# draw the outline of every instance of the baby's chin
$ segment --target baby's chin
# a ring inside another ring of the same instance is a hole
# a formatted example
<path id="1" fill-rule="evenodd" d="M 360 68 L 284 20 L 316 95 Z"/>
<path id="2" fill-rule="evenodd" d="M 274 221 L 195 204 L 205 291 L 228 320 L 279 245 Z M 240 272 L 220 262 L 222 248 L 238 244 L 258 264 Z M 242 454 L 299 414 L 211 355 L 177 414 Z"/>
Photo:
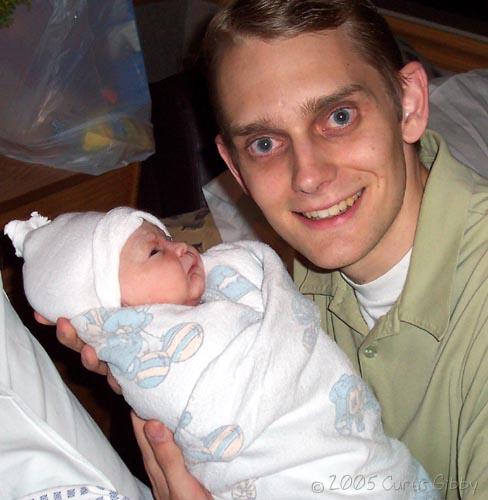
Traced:
<path id="1" fill-rule="evenodd" d="M 198 289 L 197 291 L 193 290 L 192 296 L 188 298 L 189 299 L 185 301 L 184 305 L 192 306 L 196 306 L 202 303 L 202 297 L 204 292 L 205 284 L 204 280 L 202 280 L 201 283 L 197 283 L 196 286 Z"/>
<path id="2" fill-rule="evenodd" d="M 192 306 L 196 306 L 200 304 L 201 302 L 201 297 L 197 298 L 199 299 L 190 299 L 183 305 Z"/>

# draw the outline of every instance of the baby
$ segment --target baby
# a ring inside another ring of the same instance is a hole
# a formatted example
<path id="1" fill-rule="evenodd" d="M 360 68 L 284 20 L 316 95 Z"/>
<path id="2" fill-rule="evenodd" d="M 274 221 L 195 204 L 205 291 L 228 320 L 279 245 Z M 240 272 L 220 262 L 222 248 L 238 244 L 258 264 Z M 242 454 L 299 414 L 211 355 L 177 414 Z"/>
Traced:
<path id="1" fill-rule="evenodd" d="M 330 498 L 355 495 L 361 498 L 439 498 L 423 469 L 410 455 L 403 444 L 383 434 L 379 404 L 335 343 L 321 330 L 318 309 L 298 292 L 275 252 L 260 242 L 241 242 L 216 246 L 200 257 L 197 251 L 184 243 L 172 241 L 163 223 L 149 214 L 123 207 L 104 213 L 65 214 L 50 222 L 36 214 L 28 222 L 13 221 L 5 227 L 19 254 L 24 256 L 24 289 L 33 308 L 54 322 L 59 316 L 69 317 L 82 339 L 94 346 L 100 358 L 108 362 L 128 402 L 141 417 L 161 420 L 173 430 L 190 471 L 219 499 L 297 499 L 313 497 L 321 493 Z"/>

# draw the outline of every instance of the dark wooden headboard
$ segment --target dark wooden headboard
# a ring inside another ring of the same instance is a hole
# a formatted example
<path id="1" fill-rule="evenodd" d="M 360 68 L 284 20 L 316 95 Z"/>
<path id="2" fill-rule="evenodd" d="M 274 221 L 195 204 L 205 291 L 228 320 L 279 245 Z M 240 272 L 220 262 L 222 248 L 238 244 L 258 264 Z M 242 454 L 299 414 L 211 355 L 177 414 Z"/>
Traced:
<path id="1" fill-rule="evenodd" d="M 420 53 L 435 65 L 447 70 L 455 72 L 467 71 L 478 68 L 488 68 L 488 37 L 486 41 L 480 37 L 439 25 L 435 25 L 426 21 L 389 12 L 384 14 L 394 33 L 408 42 Z"/>
<path id="2" fill-rule="evenodd" d="M 394 33 L 406 41 L 429 61 L 443 69 L 455 72 L 467 71 L 478 68 L 488 68 L 488 39 L 475 35 L 432 23 L 413 17 L 382 10 Z M 211 0 L 215 3 L 224 5 L 227 0 Z"/>

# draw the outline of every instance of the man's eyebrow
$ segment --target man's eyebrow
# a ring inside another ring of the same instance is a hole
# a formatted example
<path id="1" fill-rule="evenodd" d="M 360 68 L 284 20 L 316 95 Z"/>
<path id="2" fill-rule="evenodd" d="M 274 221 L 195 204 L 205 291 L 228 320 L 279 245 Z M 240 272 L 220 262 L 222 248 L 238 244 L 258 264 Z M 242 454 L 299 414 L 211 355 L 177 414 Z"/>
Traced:
<path id="1" fill-rule="evenodd" d="M 313 98 L 307 101 L 300 106 L 300 108 L 304 115 L 315 114 L 323 110 L 334 106 L 357 93 L 362 93 L 369 97 L 372 94 L 362 84 L 350 84 L 329 95 Z"/>
<path id="2" fill-rule="evenodd" d="M 322 110 L 333 106 L 356 93 L 362 93 L 370 97 L 371 94 L 362 84 L 350 84 L 329 95 L 313 98 L 307 101 L 300 106 L 302 113 L 306 115 L 311 114 L 315 114 Z M 229 131 L 231 137 L 239 137 L 262 133 L 273 134 L 280 134 L 284 131 L 275 125 L 271 119 L 267 118 L 261 118 L 250 124 L 231 126 Z"/>
<path id="3" fill-rule="evenodd" d="M 256 121 L 250 124 L 241 126 L 239 125 L 230 128 L 230 136 L 233 137 L 242 136 L 246 136 L 254 134 L 265 133 L 274 133 L 278 134 L 282 133 L 282 130 L 278 128 L 273 124 L 271 120 L 264 118 Z"/>

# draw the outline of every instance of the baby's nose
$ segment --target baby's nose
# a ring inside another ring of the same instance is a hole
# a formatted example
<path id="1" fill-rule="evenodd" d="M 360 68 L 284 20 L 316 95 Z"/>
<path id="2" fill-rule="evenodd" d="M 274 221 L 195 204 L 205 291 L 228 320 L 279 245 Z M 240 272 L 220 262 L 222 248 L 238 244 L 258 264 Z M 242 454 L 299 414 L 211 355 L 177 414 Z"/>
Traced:
<path id="1" fill-rule="evenodd" d="M 179 256 L 180 256 L 186 253 L 188 249 L 188 245 L 184 242 L 180 242 L 182 241 L 178 242 L 171 242 L 170 244 L 172 245 L 173 249 L 174 252 Z"/>

